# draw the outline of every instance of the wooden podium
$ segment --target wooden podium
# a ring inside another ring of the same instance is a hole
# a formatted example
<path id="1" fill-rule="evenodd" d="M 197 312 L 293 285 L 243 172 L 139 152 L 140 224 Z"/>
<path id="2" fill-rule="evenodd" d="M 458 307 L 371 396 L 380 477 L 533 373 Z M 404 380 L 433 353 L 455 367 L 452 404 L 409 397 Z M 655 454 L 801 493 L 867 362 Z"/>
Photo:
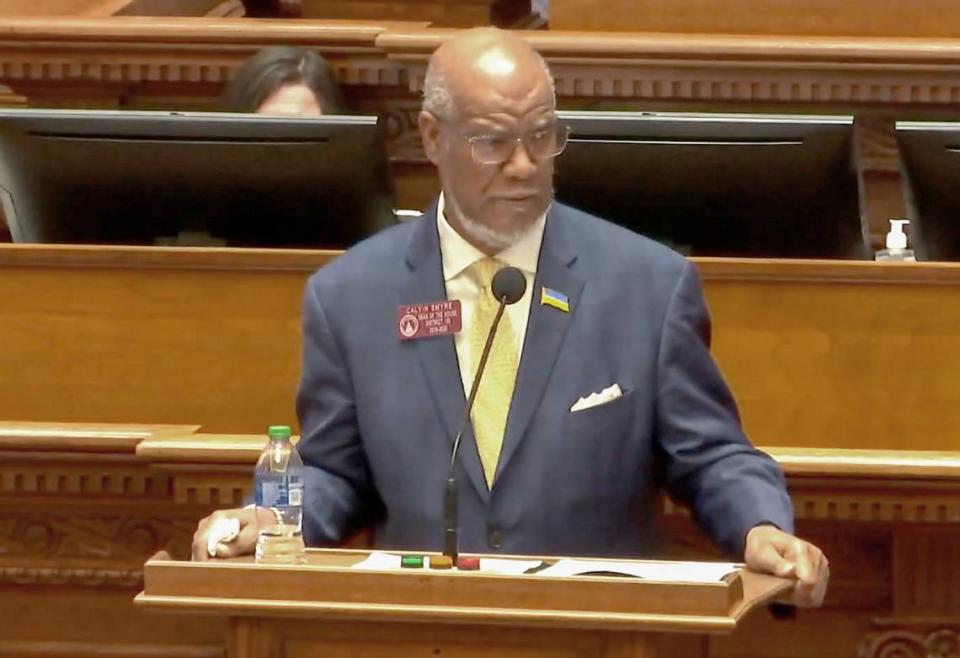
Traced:
<path id="1" fill-rule="evenodd" d="M 665 634 L 703 635 L 733 632 L 740 618 L 792 586 L 788 580 L 741 570 L 712 583 L 667 582 L 608 576 L 552 577 L 418 569 L 387 571 L 354 570 L 353 565 L 369 556 L 365 551 L 310 549 L 306 565 L 256 565 L 250 557 L 201 563 L 181 562 L 155 557 L 145 564 L 144 591 L 136 597 L 136 604 L 155 611 L 205 613 L 229 618 L 229 658 L 468 658 L 492 656 L 499 658 L 650 658 L 656 654 L 658 636 Z"/>

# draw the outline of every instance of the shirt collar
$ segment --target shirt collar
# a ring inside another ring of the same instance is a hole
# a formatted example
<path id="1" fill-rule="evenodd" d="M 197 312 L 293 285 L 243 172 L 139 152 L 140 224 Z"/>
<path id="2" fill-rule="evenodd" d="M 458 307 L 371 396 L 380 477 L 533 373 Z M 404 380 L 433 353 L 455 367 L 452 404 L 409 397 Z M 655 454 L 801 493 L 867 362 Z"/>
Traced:
<path id="1" fill-rule="evenodd" d="M 445 282 L 455 278 L 476 262 L 486 257 L 484 253 L 465 240 L 449 223 L 445 216 L 445 205 L 444 196 L 441 191 L 437 209 L 437 222 L 444 277 Z M 529 274 L 536 273 L 547 213 L 546 210 L 534 223 L 519 241 L 493 256 L 506 265 L 515 267 Z"/>

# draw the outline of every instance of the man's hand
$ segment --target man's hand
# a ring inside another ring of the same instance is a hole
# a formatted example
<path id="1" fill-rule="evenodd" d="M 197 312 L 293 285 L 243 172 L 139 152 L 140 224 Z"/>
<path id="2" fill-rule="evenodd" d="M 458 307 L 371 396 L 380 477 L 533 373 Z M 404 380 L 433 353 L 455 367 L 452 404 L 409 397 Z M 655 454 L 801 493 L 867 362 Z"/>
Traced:
<path id="1" fill-rule="evenodd" d="M 816 607 L 822 604 L 826 592 L 830 574 L 828 560 L 818 547 L 770 525 L 760 525 L 751 529 L 746 536 L 745 561 L 749 569 L 782 577 L 792 577 L 798 581 L 793 591 L 790 603 L 802 607 Z"/>
<path id="2" fill-rule="evenodd" d="M 260 517 L 259 522 L 268 525 L 274 523 L 274 517 L 269 509 L 250 507 L 217 511 L 201 520 L 193 537 L 192 550 L 192 560 L 197 561 L 205 561 L 211 558 L 208 549 L 212 531 L 218 533 L 224 522 L 235 518 L 239 523 L 239 534 L 232 541 L 215 543 L 216 558 L 227 558 L 250 554 L 255 551 L 259 531 L 258 514 Z"/>

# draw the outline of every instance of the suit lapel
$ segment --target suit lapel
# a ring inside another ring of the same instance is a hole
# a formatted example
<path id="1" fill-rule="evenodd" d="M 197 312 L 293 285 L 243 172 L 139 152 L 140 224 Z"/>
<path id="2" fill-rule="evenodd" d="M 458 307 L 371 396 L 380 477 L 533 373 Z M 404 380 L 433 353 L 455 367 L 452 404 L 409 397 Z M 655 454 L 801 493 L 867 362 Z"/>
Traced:
<path id="1" fill-rule="evenodd" d="M 532 419 L 542 399 L 568 328 L 573 319 L 584 284 L 570 269 L 576 258 L 564 208 L 555 203 L 552 207 L 545 229 L 531 301 L 531 307 L 523 350 L 503 444 L 497 468 L 497 477 L 503 471 L 527 433 Z M 570 309 L 568 313 L 540 303 L 543 286 L 568 296 Z"/>
<path id="2" fill-rule="evenodd" d="M 465 408 L 465 400 L 453 335 L 413 340 L 399 347 L 416 350 L 440 421 L 440 427 L 446 439 L 443 444 L 451 448 Z M 397 301 L 401 305 L 431 302 L 447 299 L 436 222 L 436 205 L 432 210 L 425 213 L 414 233 L 407 256 L 409 278 L 400 288 Z M 476 489 L 485 502 L 489 500 L 489 492 L 472 434 L 472 428 L 468 425 L 459 447 L 458 460 Z"/>

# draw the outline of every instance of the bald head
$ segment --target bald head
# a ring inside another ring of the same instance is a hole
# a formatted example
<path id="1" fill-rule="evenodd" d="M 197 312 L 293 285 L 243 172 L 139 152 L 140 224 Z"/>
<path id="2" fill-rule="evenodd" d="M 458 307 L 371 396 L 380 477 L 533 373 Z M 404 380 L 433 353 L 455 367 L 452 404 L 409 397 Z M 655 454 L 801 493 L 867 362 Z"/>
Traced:
<path id="1" fill-rule="evenodd" d="M 423 109 L 441 119 L 454 119 L 463 105 L 472 103 L 476 94 L 499 94 L 514 96 L 521 90 L 530 90 L 545 85 L 549 90 L 550 96 L 554 96 L 554 85 L 546 62 L 529 44 L 511 32 L 490 27 L 465 30 L 440 46 L 431 57 L 425 79 Z"/>
<path id="2" fill-rule="evenodd" d="M 443 216 L 457 233 L 483 252 L 492 255 L 519 241 L 544 214 L 552 197 L 553 158 L 561 151 L 567 137 L 558 122 L 552 81 L 543 58 L 515 34 L 492 28 L 464 31 L 438 48 L 430 60 L 425 85 L 424 107 L 417 120 L 426 157 L 437 166 L 444 199 Z"/>

